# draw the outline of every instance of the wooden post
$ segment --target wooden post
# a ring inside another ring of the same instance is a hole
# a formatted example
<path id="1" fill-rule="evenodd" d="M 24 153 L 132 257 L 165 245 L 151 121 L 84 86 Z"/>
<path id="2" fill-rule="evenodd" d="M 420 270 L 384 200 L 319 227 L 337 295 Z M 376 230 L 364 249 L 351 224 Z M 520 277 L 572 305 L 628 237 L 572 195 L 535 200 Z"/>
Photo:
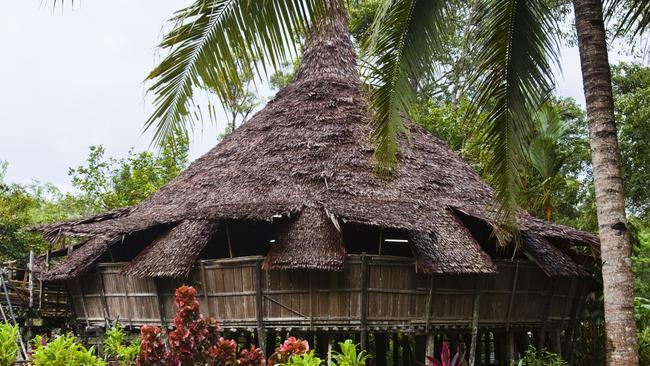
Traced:
<path id="1" fill-rule="evenodd" d="M 542 325 L 539 332 L 538 344 L 538 348 L 540 349 L 544 348 L 546 341 L 546 331 L 550 309 L 552 303 L 553 295 L 555 291 L 556 284 L 556 280 L 554 278 L 551 282 L 550 287 L 547 291 L 546 299 L 543 312 L 542 319 Z"/>
<path id="2" fill-rule="evenodd" d="M 34 251 L 30 249 L 29 253 L 28 274 L 28 282 L 29 304 L 29 309 L 33 309 L 33 298 L 34 280 L 33 276 L 34 260 Z"/>
<path id="3" fill-rule="evenodd" d="M 412 364 L 411 359 L 411 351 L 410 338 L 408 334 L 406 333 L 402 333 L 402 361 L 401 365 L 410 365 Z"/>
<path id="4" fill-rule="evenodd" d="M 426 344 L 425 357 L 422 361 L 426 364 L 428 363 L 427 356 L 431 357 L 435 357 L 435 333 L 434 335 L 432 331 L 431 333 L 427 334 L 426 337 Z"/>
<path id="5" fill-rule="evenodd" d="M 201 260 L 199 260 L 200 270 L 201 274 L 202 288 L 203 296 L 205 304 L 205 308 L 206 308 L 205 312 L 207 316 L 211 316 L 209 299 L 208 295 L 207 278 L 204 262 Z"/>
<path id="6" fill-rule="evenodd" d="M 399 334 L 397 333 L 393 333 L 391 339 L 392 337 L 391 345 L 392 343 L 392 351 L 393 365 L 399 365 L 399 347 L 400 349 L 399 342 Z"/>
<path id="7" fill-rule="evenodd" d="M 91 326 L 90 325 L 89 320 L 89 315 L 87 309 L 83 290 L 80 281 L 79 277 L 75 277 L 75 282 L 79 290 L 81 301 L 84 318 L 85 318 L 87 327 Z"/>
<path id="8" fill-rule="evenodd" d="M 227 220 L 224 220 L 225 226 L 225 230 L 227 243 L 229 251 L 229 254 L 230 258 L 234 258 L 233 251 L 230 237 L 228 224 Z"/>
<path id="9" fill-rule="evenodd" d="M 103 311 L 106 329 L 110 327 L 110 320 L 109 313 L 106 296 L 105 295 L 105 286 L 103 277 L 103 273 L 101 271 L 97 271 L 98 274 L 100 282 L 100 293 Z"/>
<path id="10" fill-rule="evenodd" d="M 473 305 L 472 326 L 472 331 L 470 351 L 469 360 L 469 366 L 474 366 L 475 363 L 477 346 L 479 313 L 480 303 L 480 292 L 477 290 L 475 290 L 474 301 Z"/>
<path id="11" fill-rule="evenodd" d="M 328 339 L 327 358 L 327 365 L 330 366 L 332 365 L 332 360 L 333 342 L 333 337 L 329 337 Z"/>
<path id="12" fill-rule="evenodd" d="M 368 305 L 368 281 L 369 274 L 368 263 L 368 259 L 364 251 L 361 258 L 362 261 L 361 266 L 361 302 L 360 300 L 361 307 L 360 311 L 361 331 L 360 338 L 361 349 L 364 350 L 367 348 L 367 327 Z"/>
<path id="13" fill-rule="evenodd" d="M 430 320 L 432 303 L 433 302 L 434 280 L 434 276 L 433 274 L 429 274 L 430 280 L 429 292 L 426 305 L 425 324 L 425 333 L 429 333 Z"/>
<path id="14" fill-rule="evenodd" d="M 163 295 L 161 291 L 161 287 L 158 278 L 153 278 L 156 295 L 157 303 L 158 305 L 159 317 L 161 324 L 161 329 L 165 334 L 166 332 L 166 316 L 165 318 L 166 311 L 165 309 Z"/>
<path id="15" fill-rule="evenodd" d="M 260 342 L 259 348 L 265 351 L 266 347 L 264 343 L 265 339 L 265 333 L 263 320 L 264 314 L 263 302 L 262 265 L 262 260 L 256 262 L 255 269 L 255 274 L 254 283 L 256 291 L 256 300 L 255 298 L 256 306 L 256 315 L 257 335 Z M 270 355 L 266 355 L 267 357 Z"/>
<path id="16" fill-rule="evenodd" d="M 511 322 L 512 312 L 514 306 L 514 302 L 518 278 L 519 270 L 519 265 L 520 263 L 518 259 L 516 262 L 515 272 L 514 275 L 512 288 L 509 299 L 508 308 L 506 316 L 506 330 L 509 330 Z"/>
<path id="17" fill-rule="evenodd" d="M 515 357 L 515 346 L 514 333 L 512 329 L 508 329 L 507 333 L 508 350 L 507 354 L 508 362 L 510 362 L 514 361 Z"/>

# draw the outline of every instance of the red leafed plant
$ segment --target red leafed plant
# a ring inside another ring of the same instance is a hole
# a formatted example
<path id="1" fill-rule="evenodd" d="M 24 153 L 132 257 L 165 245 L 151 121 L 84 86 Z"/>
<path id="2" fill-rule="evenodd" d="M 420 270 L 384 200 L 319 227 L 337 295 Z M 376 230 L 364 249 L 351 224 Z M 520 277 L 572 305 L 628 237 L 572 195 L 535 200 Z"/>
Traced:
<path id="1" fill-rule="evenodd" d="M 161 328 L 156 326 L 142 326 L 140 330 L 141 332 L 141 351 L 138 356 L 136 365 L 141 366 L 167 366 L 171 364 L 170 356 L 165 347 L 165 345 L 161 337 Z"/>
<path id="2" fill-rule="evenodd" d="M 196 297 L 196 291 L 193 287 L 181 286 L 176 290 L 175 299 L 177 310 L 174 321 L 175 329 L 169 333 L 169 341 L 173 365 L 188 366 L 196 364 L 205 365 L 205 364 L 218 366 L 235 365 L 237 361 L 236 353 L 237 345 L 233 340 L 226 340 L 221 337 L 221 329 L 217 321 L 211 317 L 203 318 L 199 311 L 199 303 Z"/>
<path id="3" fill-rule="evenodd" d="M 464 357 L 464 353 L 461 353 L 459 346 L 453 358 L 451 358 L 450 350 L 449 346 L 447 342 L 443 342 L 441 350 L 440 361 L 431 356 L 427 356 L 431 366 L 460 366 L 465 364 Z"/>
<path id="4" fill-rule="evenodd" d="M 243 349 L 240 354 L 239 364 L 245 366 L 262 366 L 266 365 L 266 360 L 265 360 L 263 351 L 259 348 L 252 346 L 248 349 Z"/>
<path id="5" fill-rule="evenodd" d="M 269 357 L 268 364 L 270 366 L 277 364 L 284 363 L 288 362 L 289 358 L 293 355 L 302 355 L 306 354 L 309 350 L 309 344 L 306 340 L 298 339 L 292 336 L 285 340 L 281 346 L 277 348 L 275 352 Z"/>

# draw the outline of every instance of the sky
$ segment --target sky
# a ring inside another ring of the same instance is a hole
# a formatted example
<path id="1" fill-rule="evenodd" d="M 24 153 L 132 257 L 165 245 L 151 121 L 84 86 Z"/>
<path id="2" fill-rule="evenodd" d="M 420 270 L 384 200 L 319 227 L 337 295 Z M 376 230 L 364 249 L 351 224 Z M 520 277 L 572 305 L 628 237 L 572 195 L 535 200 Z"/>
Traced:
<path id="1" fill-rule="evenodd" d="M 109 156 L 125 157 L 131 147 L 139 151 L 149 148 L 152 135 L 141 130 L 152 109 L 152 98 L 147 94 L 143 80 L 161 57 L 157 47 L 164 33 L 167 18 L 188 3 L 182 0 L 148 0 L 74 1 L 74 8 L 68 0 L 65 7 L 52 8 L 52 0 L 0 1 L 0 81 L 0 160 L 8 161 L 7 181 L 16 183 L 51 182 L 65 191 L 73 191 L 67 171 L 84 163 L 90 145 L 104 145 Z M 577 48 L 563 47 L 561 55 L 561 71 L 556 73 L 558 95 L 572 97 L 584 106 L 579 59 Z M 208 122 L 192 136 L 190 158 L 194 159 L 206 152 L 216 143 L 216 138 L 225 125 L 221 117 L 216 126 Z M 612 62 L 621 57 L 611 54 Z"/>

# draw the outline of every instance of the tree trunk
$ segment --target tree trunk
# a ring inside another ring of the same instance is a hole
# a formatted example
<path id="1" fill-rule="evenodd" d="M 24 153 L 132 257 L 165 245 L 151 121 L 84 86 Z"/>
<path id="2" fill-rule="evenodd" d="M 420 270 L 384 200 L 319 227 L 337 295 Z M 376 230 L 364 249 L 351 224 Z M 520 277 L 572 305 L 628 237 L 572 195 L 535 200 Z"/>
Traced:
<path id="1" fill-rule="evenodd" d="M 633 279 L 631 267 L 629 234 L 625 214 L 623 184 L 620 169 L 620 157 L 614 115 L 610 65 L 609 66 L 601 0 L 573 0 L 581 62 L 591 147 L 602 261 L 602 271 L 604 291 L 604 303 L 607 355 L 608 365 L 638 365 L 636 330 L 633 303 Z"/>

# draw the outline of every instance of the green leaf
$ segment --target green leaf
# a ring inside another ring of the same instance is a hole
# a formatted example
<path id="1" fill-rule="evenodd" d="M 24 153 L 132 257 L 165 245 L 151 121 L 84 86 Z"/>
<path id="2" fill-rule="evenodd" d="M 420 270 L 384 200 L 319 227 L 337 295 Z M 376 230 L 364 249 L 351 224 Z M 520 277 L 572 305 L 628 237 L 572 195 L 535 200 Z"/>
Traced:
<path id="1" fill-rule="evenodd" d="M 533 114 L 548 97 L 553 87 L 552 66 L 558 62 L 558 49 L 557 26 L 546 0 L 479 0 L 474 13 L 474 27 L 470 36 L 470 48 L 476 56 L 475 68 L 467 90 L 474 90 L 473 100 L 474 104 L 467 116 L 477 122 L 479 114 L 484 119 L 481 126 L 483 143 L 493 153 L 488 169 L 493 178 L 492 183 L 495 189 L 499 215 L 502 222 L 507 226 L 515 225 L 516 198 L 520 188 L 519 173 L 519 157 L 525 155 L 524 150 L 533 127 Z"/>
<path id="2" fill-rule="evenodd" d="M 147 77 L 153 83 L 149 89 L 155 96 L 154 103 L 156 109 L 145 124 L 145 130 L 154 129 L 154 141 L 159 144 L 167 139 L 179 135 L 187 135 L 188 129 L 192 129 L 196 121 L 204 119 L 192 95 L 196 88 L 213 90 L 221 100 L 232 100 L 231 90 L 243 90 L 241 75 L 259 74 L 269 67 L 277 68 L 297 53 L 296 43 L 307 27 L 312 17 L 322 9 L 322 0 L 196 0 L 193 4 L 177 12 L 171 20 L 174 26 L 161 43 L 160 47 L 171 51 Z M 257 69 L 258 63 L 263 70 Z"/>
<path id="3" fill-rule="evenodd" d="M 371 33 L 364 48 L 364 57 L 366 61 L 368 80 L 372 87 L 372 92 L 370 104 L 374 114 L 371 137 L 376 146 L 374 155 L 377 162 L 376 171 L 382 175 L 392 175 L 397 164 L 397 137 L 406 131 L 402 119 L 406 115 L 414 100 L 419 80 L 430 77 L 434 69 L 433 59 L 442 48 L 441 43 L 442 35 L 445 30 L 446 0 L 386 0 L 381 5 L 372 27 Z"/>

